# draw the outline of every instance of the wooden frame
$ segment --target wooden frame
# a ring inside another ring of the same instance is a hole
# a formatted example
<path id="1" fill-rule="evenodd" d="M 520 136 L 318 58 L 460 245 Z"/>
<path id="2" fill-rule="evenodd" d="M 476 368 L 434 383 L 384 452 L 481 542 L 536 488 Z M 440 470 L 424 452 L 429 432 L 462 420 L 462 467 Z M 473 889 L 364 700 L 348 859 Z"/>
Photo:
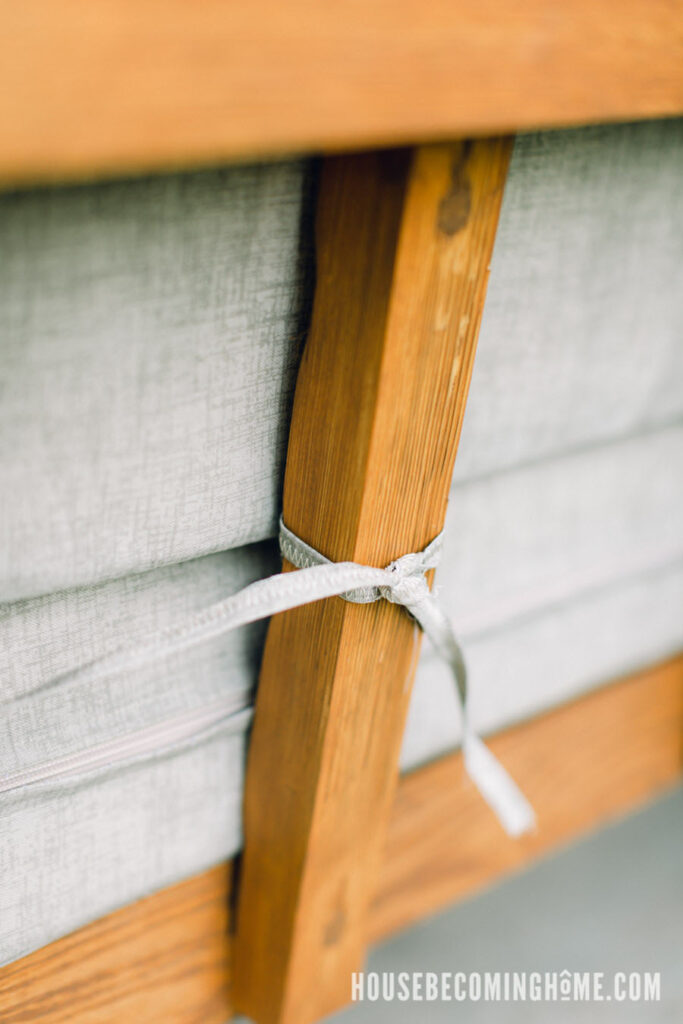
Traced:
<path id="1" fill-rule="evenodd" d="M 285 475 L 283 513 L 287 526 L 331 559 L 383 566 L 406 552 L 420 550 L 442 530 L 471 371 L 510 150 L 510 140 L 484 140 L 326 160 L 323 169 L 317 216 L 317 286 L 311 326 L 298 377 Z M 237 1008 L 259 1024 L 307 1024 L 348 1001 L 348 976 L 364 962 L 369 907 L 394 788 L 419 639 L 410 616 L 389 602 L 360 606 L 335 598 L 273 617 L 265 646 L 248 760 L 245 796 L 245 842 L 240 883 L 235 996 Z"/>
<path id="2" fill-rule="evenodd" d="M 0 1015 L 5 1024 L 27 1020 L 92 1024 L 123 1019 L 222 1022 L 230 1011 L 228 958 L 235 953 L 235 1003 L 261 1024 L 306 1024 L 347 1001 L 349 973 L 361 965 L 367 944 L 660 790 L 680 776 L 683 661 L 679 660 L 504 733 L 492 744 L 534 799 L 540 832 L 516 845 L 502 839 L 486 808 L 462 782 L 460 758 L 453 755 L 402 780 L 396 797 L 397 761 L 415 654 L 413 628 L 404 613 L 392 606 L 353 607 L 336 599 L 273 619 L 264 659 L 246 788 L 245 849 L 239 873 L 239 928 L 234 944 L 228 936 L 233 867 L 217 869 L 108 917 L 0 972 Z M 296 150 L 353 148 L 506 132 L 533 127 L 676 114 L 683 112 L 683 15 L 669 0 L 567 0 L 559 5 L 548 0 L 396 0 L 364 7 L 359 19 L 353 0 L 248 0 L 190 5 L 178 0 L 65 0 L 56 7 L 48 0 L 5 1 L 0 49 L 0 184 L 25 183 L 183 167 Z M 509 151 L 502 138 L 326 159 L 318 220 L 318 282 L 312 328 L 297 390 L 283 505 L 287 524 L 330 557 L 382 564 L 429 541 L 441 528 L 470 375 Z"/>
<path id="3" fill-rule="evenodd" d="M 355 0 L 229 0 L 205 0 L 199 5 L 176 0 L 0 0 L 3 31 L 0 40 L 0 180 L 7 183 L 161 170 L 290 151 L 408 144 L 443 137 L 495 134 L 537 127 L 678 114 L 683 110 L 683 15 L 678 0 L 387 0 L 362 5 Z"/>
<path id="4" fill-rule="evenodd" d="M 369 914 L 369 934 L 375 942 L 491 882 L 534 862 L 537 858 L 602 823 L 638 808 L 680 781 L 683 764 L 683 656 L 598 691 L 496 736 L 490 743 L 532 795 L 539 817 L 539 830 L 521 843 L 506 839 L 477 796 L 463 782 L 460 755 L 447 756 L 402 778 L 392 810 L 379 883 Z M 227 864 L 131 905 L 0 970 L 0 1019 L 5 1024 L 118 1024 L 126 1018 L 139 1024 L 190 1024 L 223 1024 L 231 1017 L 233 864 Z"/>

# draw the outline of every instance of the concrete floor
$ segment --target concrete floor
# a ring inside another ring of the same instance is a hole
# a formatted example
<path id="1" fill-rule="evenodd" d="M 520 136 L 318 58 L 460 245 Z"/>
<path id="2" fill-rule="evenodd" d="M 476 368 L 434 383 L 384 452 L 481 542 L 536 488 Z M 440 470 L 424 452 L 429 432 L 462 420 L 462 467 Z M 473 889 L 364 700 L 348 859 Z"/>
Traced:
<path id="1" fill-rule="evenodd" d="M 333 1024 L 452 1024 L 523 1024 L 683 1024 L 683 787 L 651 807 L 575 845 L 493 889 L 427 921 L 376 949 L 368 960 L 367 971 L 479 971 L 602 971 L 609 980 L 609 992 L 615 971 L 661 971 L 661 1001 L 657 1003 L 599 1002 L 391 1002 L 359 1003 L 330 1019 Z"/>

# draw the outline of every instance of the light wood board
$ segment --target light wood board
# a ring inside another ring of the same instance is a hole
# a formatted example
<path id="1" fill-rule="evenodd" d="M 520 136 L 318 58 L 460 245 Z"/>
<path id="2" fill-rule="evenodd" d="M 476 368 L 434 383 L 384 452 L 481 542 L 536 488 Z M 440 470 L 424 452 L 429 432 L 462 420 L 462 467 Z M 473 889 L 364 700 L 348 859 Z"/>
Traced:
<path id="1" fill-rule="evenodd" d="M 483 140 L 327 159 L 323 164 L 316 231 L 317 283 L 311 326 L 297 380 L 284 483 L 283 515 L 288 527 L 332 560 L 383 566 L 404 553 L 420 550 L 441 531 L 464 411 L 511 145 L 509 140 Z M 367 937 L 367 916 L 398 771 L 398 758 L 420 638 L 410 615 L 385 601 L 363 606 L 335 598 L 273 617 L 270 624 L 260 676 L 245 784 L 245 843 L 240 882 L 235 981 L 236 1006 L 259 1024 L 307 1024 L 347 1002 L 349 972 L 362 965 Z"/>
<path id="2" fill-rule="evenodd" d="M 506 133 L 526 128 L 683 114 L 683 6 L 679 0 L 473 0 L 235 0 L 58 0 L 0 0 L 0 181 L 6 183 L 120 174 L 208 164 L 277 153 L 404 144 L 448 137 Z"/>

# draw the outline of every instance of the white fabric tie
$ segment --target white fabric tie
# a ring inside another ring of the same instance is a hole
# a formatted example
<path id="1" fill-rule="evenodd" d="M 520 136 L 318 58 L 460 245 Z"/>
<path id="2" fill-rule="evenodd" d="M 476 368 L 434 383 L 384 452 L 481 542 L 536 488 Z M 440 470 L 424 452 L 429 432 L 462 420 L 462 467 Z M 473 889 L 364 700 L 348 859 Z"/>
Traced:
<path id="1" fill-rule="evenodd" d="M 331 562 L 292 533 L 280 520 L 280 546 L 283 557 L 299 570 L 274 575 L 250 584 L 235 594 L 192 615 L 181 624 L 162 630 L 131 648 L 115 651 L 52 682 L 66 688 L 135 669 L 251 623 L 303 605 L 336 596 L 355 603 L 371 603 L 381 599 L 404 606 L 430 639 L 439 655 L 449 664 L 455 680 L 463 718 L 463 750 L 465 770 L 509 834 L 517 836 L 531 828 L 535 822 L 533 809 L 509 775 L 469 726 L 467 711 L 467 683 L 465 662 L 448 618 L 428 587 L 424 573 L 437 566 L 443 541 L 441 534 L 421 552 L 404 555 L 385 568 L 376 568 L 352 562 Z"/>
<path id="2" fill-rule="evenodd" d="M 356 603 L 371 603 L 382 598 L 402 606 L 410 613 L 430 640 L 436 651 L 451 668 L 459 700 L 463 727 L 462 749 L 466 771 L 509 835 L 518 836 L 531 829 L 535 823 L 533 808 L 511 777 L 470 726 L 467 705 L 467 673 L 465 660 L 449 619 L 428 586 L 425 573 L 438 565 L 443 544 L 442 532 L 422 552 L 407 554 L 390 563 L 383 571 L 359 566 L 373 573 L 384 573 L 385 581 L 356 588 L 338 594 L 345 600 Z M 327 566 L 331 575 L 342 566 L 358 563 L 333 563 L 290 531 L 280 519 L 280 548 L 283 556 L 303 573 L 310 572 L 314 566 Z"/>

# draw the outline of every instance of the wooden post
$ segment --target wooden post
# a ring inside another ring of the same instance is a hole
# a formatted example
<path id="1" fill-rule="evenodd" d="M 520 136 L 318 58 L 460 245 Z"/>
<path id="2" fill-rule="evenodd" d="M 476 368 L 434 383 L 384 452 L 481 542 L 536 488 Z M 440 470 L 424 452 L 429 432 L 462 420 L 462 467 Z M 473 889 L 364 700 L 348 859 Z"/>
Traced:
<path id="1" fill-rule="evenodd" d="M 317 284 L 311 328 L 299 373 L 288 451 L 283 507 L 287 525 L 330 558 L 383 566 L 399 555 L 423 548 L 442 528 L 468 388 L 510 148 L 509 140 L 485 140 L 327 159 L 323 166 L 317 218 Z M 245 844 L 241 872 L 234 976 L 236 1008 L 261 1024 L 307 1024 L 345 1004 L 350 999 L 351 973 L 362 967 L 368 930 L 368 915 L 397 777 L 397 765 L 419 639 L 406 611 L 389 604 L 353 605 L 336 598 L 273 617 L 266 642 L 249 755 L 245 799 Z"/>

